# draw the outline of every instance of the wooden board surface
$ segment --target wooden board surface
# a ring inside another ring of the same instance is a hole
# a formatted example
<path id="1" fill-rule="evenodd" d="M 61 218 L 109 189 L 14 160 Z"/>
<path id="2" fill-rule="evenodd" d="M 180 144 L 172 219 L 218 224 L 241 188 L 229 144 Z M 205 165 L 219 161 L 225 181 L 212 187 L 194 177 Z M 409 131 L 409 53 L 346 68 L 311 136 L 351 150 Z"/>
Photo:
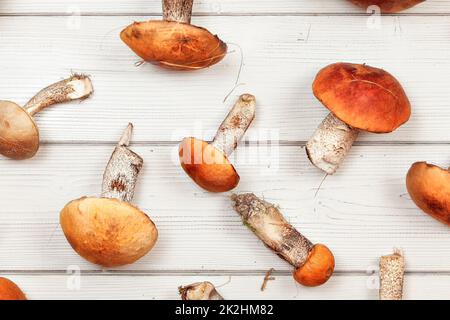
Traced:
<path id="1" fill-rule="evenodd" d="M 194 5 L 194 14 L 222 15 L 231 14 L 237 15 L 272 14 L 361 14 L 366 12 L 344 0 L 284 0 L 280 1 L 266 0 L 195 0 Z M 126 0 L 122 1 L 92 0 L 76 0 L 64 1 L 42 0 L 4 0 L 0 7 L 0 13 L 5 14 L 49 14 L 68 15 L 80 13 L 85 14 L 112 14 L 116 15 L 131 14 L 157 14 L 161 12 L 161 2 L 157 0 L 150 1 L 146 0 Z M 422 4 L 405 12 L 404 14 L 423 14 L 450 13 L 450 5 L 448 0 L 429 0 Z"/>
<path id="2" fill-rule="evenodd" d="M 66 275 L 32 275 L 4 274 L 22 286 L 29 299 L 135 299 L 139 300 L 180 299 L 177 288 L 181 285 L 186 285 L 200 281 L 210 281 L 221 288 L 217 288 L 226 299 L 258 299 L 269 300 L 292 299 L 378 299 L 377 280 L 377 274 L 359 275 L 355 276 L 339 275 L 333 278 L 325 286 L 316 288 L 307 288 L 296 285 L 291 276 L 275 274 L 275 280 L 268 283 L 267 288 L 263 293 L 260 289 L 264 276 L 260 275 L 203 276 L 183 275 L 177 275 L 163 276 L 158 274 L 152 275 L 134 275 L 130 274 L 118 275 L 114 274 L 88 275 L 83 274 L 79 279 L 71 273 Z M 405 281 L 405 299 L 429 299 L 438 300 L 448 298 L 448 284 L 450 276 L 446 275 L 407 275 Z"/>
<path id="3" fill-rule="evenodd" d="M 447 228 L 416 209 L 406 192 L 405 175 L 411 163 L 425 159 L 440 165 L 450 162 L 450 155 L 441 152 L 443 146 L 376 146 L 354 147 L 338 174 L 327 177 L 317 193 L 323 174 L 310 164 L 303 149 L 296 146 L 278 148 L 263 145 L 239 148 L 236 153 L 236 167 L 242 180 L 236 192 L 253 192 L 278 205 L 291 222 L 314 242 L 326 243 L 336 254 L 336 269 L 341 272 L 362 272 L 376 264 L 380 255 L 387 254 L 395 247 L 402 248 L 407 255 L 408 271 L 450 271 L 450 234 Z M 119 269 L 152 271 L 163 270 L 190 271 L 215 270 L 266 270 L 272 267 L 288 271 L 290 267 L 267 249 L 244 226 L 232 208 L 229 193 L 212 195 L 198 188 L 183 172 L 176 156 L 177 146 L 141 146 L 133 148 L 146 160 L 134 203 L 149 214 L 159 228 L 160 238 L 154 250 L 139 262 Z M 3 201 L 0 219 L 0 259 L 3 270 L 64 270 L 67 265 L 80 265 L 85 270 L 99 270 L 99 267 L 87 263 L 75 254 L 66 241 L 59 226 L 59 212 L 68 201 L 81 197 L 98 195 L 104 167 L 110 155 L 112 146 L 74 146 L 50 145 L 44 147 L 35 159 L 21 163 L 0 159 L 0 169 L 3 173 L 0 188 L 21 191 L 11 193 Z"/>
<path id="4" fill-rule="evenodd" d="M 418 210 L 407 195 L 404 179 L 412 162 L 424 160 L 446 167 L 450 165 L 450 91 L 448 87 L 450 71 L 450 0 L 429 1 L 399 15 L 388 15 L 375 20 L 345 0 L 302 0 L 258 1 L 254 0 L 196 1 L 194 22 L 220 35 L 229 45 L 230 51 L 224 61 L 210 69 L 192 73 L 169 72 L 148 64 L 136 67 L 137 57 L 117 38 L 121 29 L 134 20 L 158 19 L 161 11 L 159 1 L 126 0 L 122 1 L 87 0 L 69 1 L 37 0 L 9 0 L 0 2 L 0 94 L 2 99 L 23 103 L 42 87 L 73 72 L 84 72 L 92 76 L 96 93 L 90 100 L 51 108 L 36 117 L 42 140 L 41 149 L 35 159 L 19 162 L 0 158 L 0 275 L 15 279 L 32 299 L 97 299 L 178 299 L 176 287 L 204 279 L 219 285 L 231 281 L 219 289 L 227 298 L 288 299 L 377 299 L 377 289 L 373 286 L 379 257 L 397 247 L 404 250 L 407 261 L 406 299 L 450 299 L 450 230 Z M 232 159 L 242 179 L 236 192 L 253 192 L 278 205 L 291 222 L 313 241 L 327 244 L 336 255 L 336 276 L 322 288 L 308 289 L 295 285 L 290 276 L 291 268 L 262 245 L 243 225 L 231 206 L 228 194 L 208 194 L 194 185 L 179 167 L 176 154 L 178 141 L 192 135 L 209 140 L 239 94 L 245 92 L 255 93 L 258 101 L 256 121 Z M 160 237 L 155 250 L 134 265 L 105 270 L 84 261 L 68 246 L 58 222 L 59 210 L 70 200 L 86 195 L 98 195 L 104 167 L 122 130 L 129 121 L 135 123 L 134 148 L 145 158 L 145 164 L 134 203 L 147 212 L 158 226 Z M 328 111 L 312 96 L 311 83 L 320 68 L 337 60 L 364 63 L 384 68 L 396 76 L 404 86 L 412 103 L 413 113 L 409 122 L 390 135 L 361 134 L 340 171 L 334 176 L 328 176 L 318 190 L 324 175 L 309 163 L 302 148 Z M 82 273 L 80 290 L 67 289 L 67 268 L 79 268 Z M 263 294 L 259 289 L 264 273 L 271 267 L 277 270 L 276 279 Z M 240 85 L 223 101 L 235 84 L 241 62 Z"/>
<path id="5" fill-rule="evenodd" d="M 0 17 L 2 47 L 0 53 L 0 66 L 6 75 L 0 78 L 0 91 L 3 99 L 23 103 L 44 86 L 73 72 L 83 72 L 92 75 L 96 92 L 92 99 L 79 104 L 57 106 L 36 116 L 43 141 L 75 142 L 98 141 L 113 141 L 125 121 L 132 121 L 136 126 L 135 141 L 177 141 L 188 135 L 204 135 L 206 139 L 210 139 L 240 92 L 254 93 L 258 100 L 258 111 L 255 123 L 247 138 L 254 141 L 268 140 L 303 141 L 308 140 L 328 111 L 314 97 L 311 91 L 311 84 L 317 72 L 327 64 L 339 61 L 366 63 L 384 68 L 394 74 L 404 85 L 412 104 L 413 112 L 409 122 L 390 135 L 362 134 L 359 141 L 450 142 L 448 126 L 450 122 L 450 92 L 445 78 L 449 73 L 450 42 L 444 41 L 450 29 L 450 17 L 384 17 L 381 30 L 366 29 L 366 17 L 276 17 L 199 17 L 196 21 L 218 33 L 228 42 L 239 44 L 244 54 L 244 63 L 238 87 L 224 104 L 224 98 L 234 86 L 241 61 L 238 47 L 230 43 L 230 54 L 223 62 L 213 68 L 193 73 L 179 73 L 163 70 L 148 64 L 137 68 L 134 64 L 138 59 L 118 38 L 119 29 L 139 17 L 83 17 L 79 29 L 67 29 L 67 17 Z M 238 25 L 246 25 L 244 30 L 236 31 Z M 252 30 L 260 30 L 256 36 Z"/>

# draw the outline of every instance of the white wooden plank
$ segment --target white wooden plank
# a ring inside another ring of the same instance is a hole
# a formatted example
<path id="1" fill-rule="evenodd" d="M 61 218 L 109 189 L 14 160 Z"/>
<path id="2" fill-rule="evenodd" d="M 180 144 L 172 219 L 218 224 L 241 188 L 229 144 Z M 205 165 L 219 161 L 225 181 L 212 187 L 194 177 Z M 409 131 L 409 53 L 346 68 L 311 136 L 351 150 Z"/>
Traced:
<path id="1" fill-rule="evenodd" d="M 151 65 L 136 68 L 133 63 L 138 60 L 118 38 L 119 29 L 138 17 L 84 17 L 78 30 L 67 29 L 67 17 L 2 17 L 0 21 L 1 29 L 0 67 L 3 75 L 0 79 L 0 93 L 2 98 L 23 103 L 40 88 L 73 71 L 87 72 L 93 76 L 96 91 L 94 97 L 80 105 L 58 106 L 38 116 L 42 140 L 47 141 L 113 141 L 118 127 L 122 126 L 124 121 L 133 121 L 136 126 L 135 141 L 164 141 L 179 140 L 187 134 L 203 134 L 210 139 L 238 94 L 247 91 L 255 93 L 259 103 L 257 119 L 248 137 L 253 140 L 273 140 L 306 141 L 326 114 L 326 109 L 313 97 L 310 87 L 316 73 L 323 66 L 336 61 L 364 62 L 385 68 L 397 76 L 404 85 L 413 105 L 413 115 L 410 121 L 394 133 L 385 135 L 367 134 L 361 136 L 359 141 L 450 141 L 448 126 L 450 119 L 450 95 L 446 78 L 450 71 L 450 44 L 447 40 L 450 26 L 450 17 L 384 17 L 381 30 L 366 29 L 366 17 L 200 17 L 196 21 L 223 36 L 224 40 L 241 45 L 245 56 L 240 82 L 245 83 L 234 92 L 226 103 L 221 102 L 233 86 L 239 68 L 240 56 L 238 52 L 231 53 L 222 63 L 210 69 L 191 73 L 181 73 L 165 71 Z M 235 45 L 229 45 L 232 51 L 238 50 Z"/>
<path id="2" fill-rule="evenodd" d="M 363 11 L 344 0 L 283 0 L 279 1 L 265 0 L 229 0 L 225 1 L 213 0 L 198 0 L 194 2 L 194 14 L 266 14 L 321 13 L 325 14 L 336 13 L 361 13 Z M 151 13 L 153 14 L 161 12 L 161 2 L 157 0 L 152 1 L 138 0 L 111 1 L 101 0 L 77 0 L 65 1 L 43 0 L 3 0 L 0 9 L 0 13 L 5 14 L 70 14 L 79 12 L 83 14 L 118 14 L 125 13 L 134 14 Z M 447 0 L 431 0 L 406 12 L 409 14 L 424 13 L 450 13 L 450 2 Z"/>
<path id="3" fill-rule="evenodd" d="M 131 299 L 154 300 L 164 299 L 179 300 L 178 286 L 201 281 L 210 281 L 217 286 L 223 285 L 218 290 L 227 299 L 256 299 L 275 300 L 288 299 L 292 300 L 323 299 L 355 299 L 359 300 L 370 299 L 374 300 L 378 299 L 378 292 L 376 288 L 377 274 L 356 276 L 348 275 L 339 275 L 333 278 L 325 285 L 315 288 L 307 288 L 296 284 L 290 275 L 277 275 L 275 280 L 268 283 L 267 288 L 263 293 L 260 289 L 264 276 L 201 276 L 151 275 L 147 276 L 137 275 L 114 275 L 110 274 L 98 275 L 84 275 L 75 280 L 74 276 L 62 275 L 16 275 L 3 275 L 18 283 L 26 293 L 29 299 L 54 299 L 58 300 L 71 299 Z M 422 275 L 410 274 L 405 277 L 404 300 L 413 299 L 438 300 L 450 298 L 450 275 Z"/>
<path id="4" fill-rule="evenodd" d="M 402 248 L 406 254 L 408 271 L 450 271 L 450 230 L 417 209 L 407 195 L 404 181 L 407 170 L 414 161 L 425 160 L 444 166 L 450 164 L 450 158 L 441 145 L 427 146 L 376 146 L 354 147 L 344 165 L 335 176 L 329 176 L 323 184 L 319 193 L 315 195 L 324 175 L 310 165 L 301 147 L 284 147 L 268 150 L 266 145 L 238 148 L 236 167 L 241 176 L 238 192 L 253 192 L 280 206 L 283 212 L 293 224 L 313 241 L 327 244 L 335 253 L 338 271 L 364 271 L 377 265 L 378 257 L 391 251 L 393 247 Z M 231 206 L 228 194 L 208 194 L 194 185 L 177 164 L 176 147 L 164 146 L 144 146 L 135 148 L 144 158 L 146 162 L 134 202 L 148 212 L 159 228 L 160 238 L 154 250 L 137 263 L 120 269 L 125 270 L 231 270 L 266 270 L 273 267 L 279 270 L 289 271 L 290 267 L 264 247 L 243 225 Z M 0 159 L 0 191 L 2 195 L 0 221 L 0 270 L 65 270 L 68 265 L 78 265 L 84 270 L 100 270 L 97 266 L 90 265 L 75 254 L 66 241 L 58 224 L 58 211 L 70 200 L 86 195 L 98 195 L 104 166 L 110 155 L 112 146 L 65 146 L 52 145 L 44 147 L 35 159 L 23 162 Z"/>

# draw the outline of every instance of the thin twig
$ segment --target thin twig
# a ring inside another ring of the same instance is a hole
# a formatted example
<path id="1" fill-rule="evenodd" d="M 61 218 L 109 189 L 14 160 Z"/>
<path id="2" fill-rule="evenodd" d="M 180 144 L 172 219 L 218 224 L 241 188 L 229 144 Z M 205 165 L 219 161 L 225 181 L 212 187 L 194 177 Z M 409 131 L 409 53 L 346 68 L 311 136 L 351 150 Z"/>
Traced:
<path id="1" fill-rule="evenodd" d="M 239 50 L 241 59 L 239 68 L 235 83 L 234 84 L 233 88 L 230 91 L 225 97 L 223 101 L 224 104 L 229 97 L 234 91 L 238 86 L 243 85 L 243 83 L 239 83 L 241 73 L 243 66 L 244 60 L 244 56 L 242 48 L 237 44 L 233 43 L 229 43 L 236 46 L 237 46 Z"/>
<path id="2" fill-rule="evenodd" d="M 105 34 L 103 36 L 102 41 L 101 39 L 100 50 L 102 51 L 104 50 L 104 46 L 106 38 L 110 36 L 112 33 L 125 28 L 129 25 L 127 24 L 128 25 L 124 25 L 116 27 L 112 29 Z"/>
<path id="3" fill-rule="evenodd" d="M 322 186 L 322 185 L 327 177 L 328 175 L 328 173 L 326 173 L 321 182 L 318 188 L 317 187 L 316 194 L 315 192 L 314 198 L 316 198 Z"/>
<path id="4" fill-rule="evenodd" d="M 263 283 L 261 287 L 261 291 L 264 291 L 266 289 L 268 282 L 268 281 L 272 281 L 276 279 L 270 275 L 274 272 L 274 268 L 271 268 L 271 269 L 267 271 L 265 276 L 264 279 Z"/>
<path id="5" fill-rule="evenodd" d="M 134 63 L 135 67 L 139 67 L 145 64 L 147 62 L 144 60 L 141 60 L 137 61 Z"/>
<path id="6" fill-rule="evenodd" d="M 220 285 L 214 287 L 217 288 L 215 289 L 220 288 L 224 286 L 229 284 L 230 282 L 231 284 L 231 276 L 229 276 L 227 281 L 224 283 Z"/>

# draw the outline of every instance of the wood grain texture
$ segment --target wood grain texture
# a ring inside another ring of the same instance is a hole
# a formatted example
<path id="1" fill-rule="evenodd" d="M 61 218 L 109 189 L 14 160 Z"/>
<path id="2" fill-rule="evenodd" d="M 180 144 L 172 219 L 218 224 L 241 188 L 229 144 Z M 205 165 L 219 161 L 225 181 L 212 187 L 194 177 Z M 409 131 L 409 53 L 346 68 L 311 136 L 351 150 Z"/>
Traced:
<path id="1" fill-rule="evenodd" d="M 124 121 L 132 121 L 136 126 L 134 141 L 178 141 L 187 135 L 201 135 L 210 140 L 239 93 L 248 92 L 256 95 L 258 103 L 256 120 L 246 138 L 255 141 L 271 140 L 302 141 L 308 140 L 328 112 L 312 95 L 311 84 L 318 70 L 327 64 L 338 61 L 365 63 L 384 68 L 396 76 L 404 86 L 412 104 L 412 116 L 409 122 L 392 134 L 362 134 L 358 141 L 449 142 L 450 98 L 446 77 L 450 72 L 449 56 L 450 44 L 447 40 L 450 23 L 450 16 L 383 17 L 380 30 L 366 28 L 367 18 L 362 16 L 344 17 L 197 17 L 194 22 L 206 27 L 229 43 L 231 52 L 221 63 L 207 70 L 183 73 L 167 71 L 148 64 L 136 68 L 134 64 L 139 59 L 120 41 L 118 34 L 120 29 L 140 17 L 82 17 L 79 27 L 71 30 L 69 17 L 0 17 L 1 36 L 0 67 L 6 76 L 0 78 L 0 98 L 23 103 L 38 90 L 73 71 L 87 73 L 92 76 L 95 90 L 94 96 L 80 104 L 62 105 L 45 111 L 36 118 L 41 131 L 41 138 L 44 142 L 61 141 L 71 142 L 98 141 L 115 141 L 118 127 L 122 127 Z M 239 86 L 225 104 L 221 102 L 234 85 L 240 62 L 239 50 L 233 43 L 241 45 L 244 55 L 244 63 Z"/>
<path id="2" fill-rule="evenodd" d="M 316 196 L 323 174 L 309 163 L 303 149 L 293 146 L 270 150 L 264 145 L 237 148 L 234 161 L 242 180 L 236 192 L 253 192 L 278 205 L 290 222 L 312 241 L 326 244 L 335 254 L 337 271 L 356 271 L 361 272 L 378 265 L 378 258 L 398 247 L 405 251 L 408 272 L 450 271 L 450 234 L 448 228 L 417 209 L 406 193 L 405 176 L 411 162 L 424 159 L 442 166 L 450 164 L 450 156 L 443 146 L 374 146 L 354 147 L 339 172 L 327 178 Z M 149 214 L 159 229 L 159 240 L 152 252 L 137 263 L 120 269 L 152 271 L 215 270 L 244 271 L 267 270 L 272 267 L 289 272 L 290 267 L 262 245 L 256 237 L 243 226 L 229 199 L 230 194 L 210 194 L 198 188 L 180 168 L 176 154 L 177 146 L 148 146 L 131 147 L 144 158 L 144 166 L 136 191 L 134 203 Z M 69 201 L 85 195 L 99 195 L 103 169 L 113 146 L 77 146 L 49 145 L 43 147 L 35 159 L 23 162 L 0 159 L 0 189 L 3 195 L 0 222 L 0 270 L 64 270 L 69 265 L 78 265 L 84 270 L 99 270 L 98 266 L 91 265 L 76 255 L 65 239 L 59 226 L 59 210 Z"/>
<path id="3" fill-rule="evenodd" d="M 450 73 L 448 31 L 450 27 L 450 0 L 431 0 L 401 14 L 379 18 L 366 16 L 363 10 L 344 0 L 196 0 L 192 23 L 206 27 L 228 43 L 230 52 L 223 62 L 209 69 L 191 73 L 170 72 L 151 65 L 133 66 L 139 60 L 119 39 L 119 31 L 134 20 L 159 19 L 162 11 L 160 1 L 136 0 L 111 1 L 101 0 L 2 0 L 0 4 L 0 98 L 23 103 L 43 87 L 74 72 L 84 72 L 93 76 L 95 97 L 80 104 L 63 105 L 47 110 L 36 117 L 43 144 L 35 159 L 20 162 L 0 158 L 0 274 L 17 282 L 31 299 L 178 299 L 177 286 L 207 279 L 220 287 L 219 291 L 228 299 L 378 299 L 376 286 L 378 259 L 396 247 L 404 250 L 407 266 L 405 299 L 450 299 L 450 229 L 420 211 L 406 193 L 405 175 L 412 162 L 423 160 L 446 167 L 450 164 L 450 117 L 448 79 Z M 309 289 L 296 285 L 290 275 L 291 268 L 267 249 L 243 225 L 231 207 L 228 194 L 210 194 L 198 188 L 178 166 L 175 142 L 192 135 L 210 140 L 237 96 L 245 91 L 255 94 L 259 102 L 256 120 L 246 137 L 253 145 L 241 145 L 232 158 L 242 179 L 237 192 L 251 191 L 280 206 L 289 221 L 313 241 L 327 244 L 335 252 L 338 273 L 324 287 Z M 103 270 L 82 260 L 69 246 L 59 226 L 59 210 L 69 201 L 84 195 L 99 195 L 103 171 L 117 140 L 128 120 L 135 123 L 134 149 L 143 155 L 145 163 L 134 203 L 150 214 L 160 230 L 160 238 L 154 250 L 137 264 L 111 270 Z M 403 127 L 389 135 L 361 134 L 339 172 L 326 178 L 318 191 L 324 175 L 309 163 L 301 147 L 328 113 L 311 94 L 311 83 L 320 67 L 337 61 L 364 63 L 384 68 L 396 76 L 404 86 L 412 102 L 413 118 Z M 79 268 L 83 271 L 80 290 L 67 289 L 67 268 Z M 265 292 L 259 291 L 265 272 L 274 266 L 277 280 L 270 281 Z M 234 85 L 241 61 L 240 47 L 244 57 L 239 85 L 226 102 L 222 102 Z"/>
<path id="4" fill-rule="evenodd" d="M 346 275 L 340 275 L 336 276 L 323 286 L 315 288 L 307 288 L 296 284 L 290 276 L 276 275 L 274 280 L 269 282 L 265 291 L 261 293 L 260 289 L 265 275 L 235 276 L 213 276 L 171 275 L 167 276 L 157 275 L 116 275 L 112 274 L 94 275 L 81 275 L 79 290 L 75 280 L 69 275 L 3 275 L 13 280 L 22 287 L 29 299 L 55 299 L 59 300 L 72 299 L 140 299 L 144 300 L 163 299 L 180 299 L 177 291 L 178 286 L 206 280 L 215 284 L 222 295 L 227 299 L 262 299 L 266 300 L 295 299 L 299 300 L 304 299 L 378 299 L 378 291 L 376 287 L 378 276 L 374 274 L 356 276 Z M 405 292 L 404 299 L 449 299 L 448 284 L 450 280 L 450 275 L 407 275 L 405 281 Z"/>
<path id="5" fill-rule="evenodd" d="M 228 0 L 224 1 L 216 0 L 197 0 L 194 4 L 194 14 L 291 14 L 295 13 L 304 14 L 331 14 L 335 13 L 348 14 L 365 13 L 361 9 L 344 0 L 284 0 L 280 1 L 266 0 Z M 125 13 L 134 14 L 150 13 L 155 14 L 161 13 L 161 1 L 157 0 L 150 1 L 144 0 L 126 0 L 122 1 L 88 0 L 57 1 L 49 0 L 3 0 L 0 6 L 0 13 L 5 14 L 70 14 L 79 12 L 85 14 L 121 14 Z M 407 11 L 408 14 L 427 13 L 450 13 L 450 2 L 447 0 L 429 0 L 427 2 Z"/>

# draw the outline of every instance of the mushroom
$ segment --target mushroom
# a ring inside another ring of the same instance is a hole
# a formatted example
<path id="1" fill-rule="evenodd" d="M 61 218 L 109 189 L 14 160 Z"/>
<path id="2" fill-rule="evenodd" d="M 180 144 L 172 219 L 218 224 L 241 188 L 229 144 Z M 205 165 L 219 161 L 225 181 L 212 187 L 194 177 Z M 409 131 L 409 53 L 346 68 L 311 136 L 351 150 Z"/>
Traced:
<path id="1" fill-rule="evenodd" d="M 25 295 L 21 290 L 15 283 L 8 279 L 1 277 L 0 278 L 0 300 L 27 300 Z"/>
<path id="2" fill-rule="evenodd" d="M 245 225 L 269 248 L 295 268 L 293 275 L 295 280 L 302 285 L 311 287 L 324 284 L 331 276 L 334 270 L 335 262 L 333 254 L 325 245 L 319 244 L 314 244 L 300 233 L 290 224 L 286 220 L 276 206 L 259 198 L 250 192 L 246 194 L 234 195 L 230 198 L 234 201 L 234 208 L 241 217 Z"/>
<path id="3" fill-rule="evenodd" d="M 313 92 L 317 99 L 331 111 L 318 128 L 311 139 L 306 144 L 306 152 L 311 162 L 320 169 L 329 174 L 335 173 L 347 154 L 358 135 L 359 131 L 366 131 L 376 133 L 387 133 L 395 130 L 409 119 L 411 112 L 410 103 L 400 83 L 390 74 L 386 71 L 363 64 L 337 63 L 325 67 L 317 75 L 312 85 Z"/>
<path id="4" fill-rule="evenodd" d="M 228 159 L 247 130 L 254 119 L 256 108 L 256 101 L 254 96 L 249 94 L 242 94 L 219 128 L 214 139 L 211 143 L 191 137 L 183 140 L 180 145 L 179 150 L 179 156 L 181 165 L 185 172 L 201 187 L 210 192 L 225 192 L 234 188 L 238 185 L 240 178 L 234 167 Z"/>
<path id="5" fill-rule="evenodd" d="M 33 118 L 35 114 L 52 105 L 79 99 L 84 99 L 90 96 L 93 91 L 92 83 L 89 77 L 84 75 L 74 75 L 69 78 L 50 85 L 38 93 L 22 107 L 15 103 L 10 101 L 0 101 L 0 154 L 12 159 L 19 160 L 27 159 L 33 157 L 37 152 L 39 148 L 39 130 Z"/>
<path id="6" fill-rule="evenodd" d="M 163 21 L 156 21 L 136 22 L 130 25 L 121 32 L 121 39 L 139 56 L 145 61 L 153 63 L 167 68 L 179 70 L 195 70 L 205 68 L 213 65 L 221 61 L 226 54 L 228 46 L 215 35 L 211 34 L 208 30 L 190 24 L 193 2 L 195 0 L 163 0 Z"/>
<path id="7" fill-rule="evenodd" d="M 412 7 L 425 1 L 426 0 L 348 0 L 353 3 L 365 9 L 366 9 L 370 6 L 378 6 L 382 13 L 394 13 L 408 9 Z"/>
<path id="8" fill-rule="evenodd" d="M 78 254 L 92 263 L 107 267 L 121 266 L 135 262 L 149 252 L 157 242 L 158 232 L 156 226 L 145 213 L 129 203 L 133 198 L 136 181 L 143 164 L 143 159 L 137 154 L 128 148 L 130 141 L 133 127 L 130 122 L 111 157 L 104 173 L 101 198 L 85 197 L 69 202 L 62 210 L 60 216 L 60 224 L 69 243 Z"/>
<path id="9" fill-rule="evenodd" d="M 416 162 L 411 167 L 408 172 L 406 179 L 406 183 L 407 189 L 412 199 L 417 206 L 429 215 L 450 227 L 450 168 L 446 170 L 440 167 L 424 162 Z"/>
<path id="10" fill-rule="evenodd" d="M 403 257 L 400 251 L 395 250 L 393 254 L 380 257 L 380 287 L 379 292 L 380 300 L 402 300 L 405 266 L 405 262 Z"/>
<path id="11" fill-rule="evenodd" d="M 215 287 L 212 283 L 208 282 L 200 282 L 196 283 L 183 287 L 179 287 L 179 292 L 181 296 L 182 300 L 225 300 L 217 291 Z"/>

